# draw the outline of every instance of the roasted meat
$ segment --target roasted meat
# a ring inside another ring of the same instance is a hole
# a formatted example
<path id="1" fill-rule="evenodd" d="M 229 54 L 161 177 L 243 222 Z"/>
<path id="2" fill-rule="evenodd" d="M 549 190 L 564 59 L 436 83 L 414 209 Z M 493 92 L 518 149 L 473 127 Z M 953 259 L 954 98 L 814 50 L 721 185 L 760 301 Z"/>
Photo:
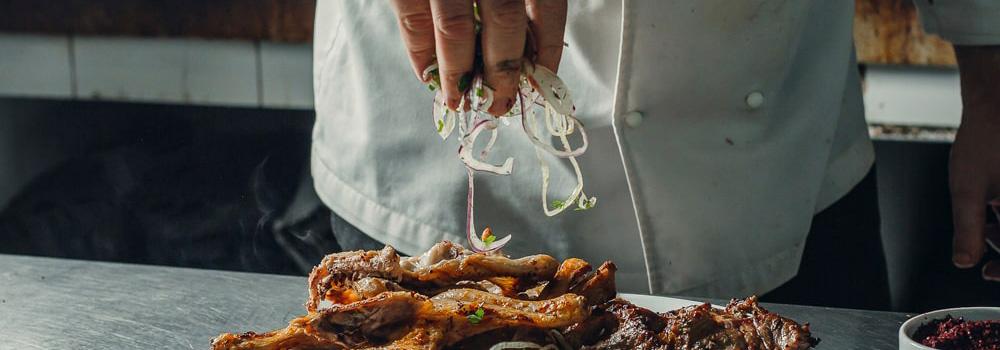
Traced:
<path id="1" fill-rule="evenodd" d="M 709 303 L 660 314 L 641 308 L 621 299 L 615 299 L 601 306 L 585 321 L 566 328 L 562 333 L 574 349 L 693 349 L 807 349 L 817 344 L 818 340 L 812 338 L 807 325 L 800 325 L 793 321 L 770 312 L 759 306 L 754 296 L 746 299 L 734 300 L 724 309 L 714 308 Z"/>
<path id="2" fill-rule="evenodd" d="M 559 265 L 552 257 L 541 255 L 512 259 L 497 253 L 473 253 L 449 242 L 441 242 L 419 257 L 401 257 L 391 246 L 378 251 L 345 252 L 327 255 L 309 276 L 309 299 L 306 304 L 307 315 L 292 320 L 286 328 L 266 333 L 223 334 L 213 340 L 213 349 L 302 350 L 345 349 L 486 349 L 500 342 L 521 341 L 538 347 L 584 349 L 802 349 L 814 344 L 807 328 L 758 307 L 754 298 L 732 302 L 726 309 L 715 309 L 707 305 L 658 314 L 615 298 L 615 265 L 607 261 L 595 269 L 582 259 L 568 259 Z"/>
<path id="3" fill-rule="evenodd" d="M 400 258 L 396 251 L 388 246 L 380 251 L 364 251 L 337 253 L 326 256 L 318 267 L 314 268 L 309 278 L 310 298 L 306 305 L 308 311 L 316 311 L 324 300 L 334 304 L 343 304 L 363 299 L 366 295 L 358 294 L 369 290 L 355 285 L 366 277 L 377 278 L 392 282 L 392 286 L 398 286 L 427 295 L 432 295 L 455 286 L 464 281 L 476 282 L 485 280 L 498 285 L 494 279 L 508 279 L 514 283 L 504 283 L 513 287 L 520 285 L 533 285 L 553 278 L 559 263 L 550 256 L 538 255 L 515 259 L 511 259 L 501 255 L 474 254 L 458 245 L 445 241 L 434 246 L 426 253 L 418 257 Z"/>

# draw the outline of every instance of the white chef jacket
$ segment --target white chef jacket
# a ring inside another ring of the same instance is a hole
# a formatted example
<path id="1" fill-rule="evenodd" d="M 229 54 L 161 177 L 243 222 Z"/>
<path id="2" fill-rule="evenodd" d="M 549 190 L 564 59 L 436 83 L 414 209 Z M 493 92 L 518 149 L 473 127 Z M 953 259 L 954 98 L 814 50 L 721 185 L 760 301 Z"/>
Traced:
<path id="1" fill-rule="evenodd" d="M 767 292 L 795 276 L 813 215 L 839 199 L 866 175 L 875 157 L 867 135 L 851 33 L 854 1 L 698 0 L 580 1 L 570 1 L 565 48 L 559 73 L 574 95 L 577 115 L 587 127 L 591 145 L 581 160 L 587 193 L 600 198 L 595 209 L 547 217 L 542 213 L 541 182 L 532 146 L 517 124 L 502 129 L 493 155 L 516 157 L 513 176 L 478 175 L 476 187 L 476 223 L 515 237 L 505 250 L 513 256 L 544 252 L 560 258 L 579 257 L 594 262 L 612 260 L 619 266 L 618 281 L 621 291 L 728 297 Z M 391 7 L 383 1 L 343 0 L 317 3 L 314 45 L 314 79 L 317 119 L 313 135 L 312 170 L 318 195 L 335 213 L 376 239 L 415 255 L 441 240 L 465 242 L 466 171 L 457 156 L 457 140 L 441 141 L 431 120 L 432 94 L 412 74 Z M 980 43 L 998 41 L 998 4 L 992 0 L 919 0 L 929 28 L 954 40 Z M 571 166 L 553 157 L 551 199 L 566 194 L 576 182 Z"/>

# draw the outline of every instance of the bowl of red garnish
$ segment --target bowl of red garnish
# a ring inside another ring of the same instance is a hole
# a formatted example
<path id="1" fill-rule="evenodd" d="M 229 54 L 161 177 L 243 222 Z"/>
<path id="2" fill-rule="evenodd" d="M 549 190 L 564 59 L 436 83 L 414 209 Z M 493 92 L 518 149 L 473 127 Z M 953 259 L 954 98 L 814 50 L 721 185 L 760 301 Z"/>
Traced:
<path id="1" fill-rule="evenodd" d="M 966 307 L 938 310 L 916 316 L 903 323 L 899 331 L 899 350 L 1000 350 L 1000 307 Z"/>

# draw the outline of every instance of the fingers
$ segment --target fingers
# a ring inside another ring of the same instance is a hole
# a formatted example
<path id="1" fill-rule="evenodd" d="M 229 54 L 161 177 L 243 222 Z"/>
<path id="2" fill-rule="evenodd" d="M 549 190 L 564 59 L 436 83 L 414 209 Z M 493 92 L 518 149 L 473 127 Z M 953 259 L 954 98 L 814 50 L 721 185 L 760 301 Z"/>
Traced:
<path id="1" fill-rule="evenodd" d="M 452 110 L 457 110 L 463 93 L 470 86 L 475 50 L 474 18 L 471 0 L 430 0 L 430 5 L 435 31 L 434 36 L 442 88 L 446 103 Z"/>
<path id="2" fill-rule="evenodd" d="M 960 268 L 969 268 L 976 265 L 984 254 L 984 227 L 986 220 L 986 211 L 983 205 L 987 202 L 985 186 L 961 177 L 962 172 L 957 172 L 953 166 L 951 185 L 953 218 L 955 229 L 953 247 L 953 263 Z"/>
<path id="3" fill-rule="evenodd" d="M 526 0 L 527 12 L 529 18 L 532 35 L 535 63 L 540 64 L 553 71 L 557 72 L 564 46 L 564 36 L 567 17 L 567 0 Z"/>
<path id="4" fill-rule="evenodd" d="M 487 111 L 494 115 L 503 115 L 512 107 L 517 88 L 526 38 L 528 21 L 524 0 L 481 0 L 479 4 L 479 11 L 482 23 L 482 50 L 486 85 L 493 89 L 493 102 Z"/>
<path id="5" fill-rule="evenodd" d="M 432 19 L 430 4 L 428 0 L 392 0 L 392 5 L 397 15 L 400 32 L 415 74 L 420 81 L 427 82 L 427 77 L 423 77 L 424 70 L 434 62 L 435 52 L 434 23 Z"/>

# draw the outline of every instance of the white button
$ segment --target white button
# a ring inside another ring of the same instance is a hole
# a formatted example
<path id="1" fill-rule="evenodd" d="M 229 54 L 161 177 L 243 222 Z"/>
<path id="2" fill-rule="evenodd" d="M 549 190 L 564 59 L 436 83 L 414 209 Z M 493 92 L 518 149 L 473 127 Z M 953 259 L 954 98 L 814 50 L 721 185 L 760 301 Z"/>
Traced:
<path id="1" fill-rule="evenodd" d="M 747 105 L 750 109 L 756 109 L 760 107 L 764 104 L 764 96 L 761 92 L 757 91 L 753 91 L 746 96 L 745 101 Z"/>
<path id="2" fill-rule="evenodd" d="M 625 114 L 623 118 L 625 123 L 628 127 L 635 128 L 641 125 L 643 120 L 643 116 L 641 112 L 637 111 L 632 111 Z"/>

